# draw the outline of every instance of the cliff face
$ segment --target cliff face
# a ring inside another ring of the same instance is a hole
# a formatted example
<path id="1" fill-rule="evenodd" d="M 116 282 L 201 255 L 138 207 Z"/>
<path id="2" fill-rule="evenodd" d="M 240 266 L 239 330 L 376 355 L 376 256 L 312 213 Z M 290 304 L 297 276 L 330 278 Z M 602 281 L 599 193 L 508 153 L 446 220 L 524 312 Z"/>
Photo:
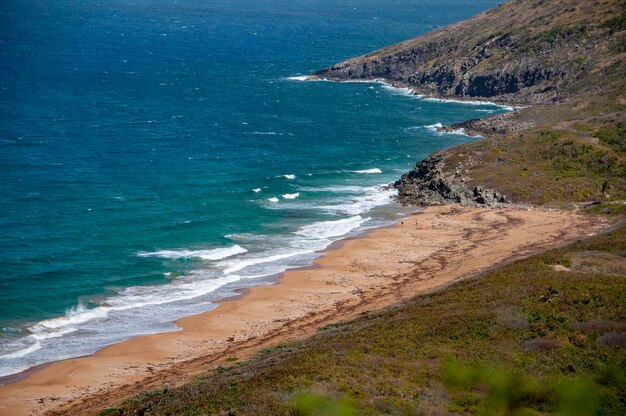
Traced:
<path id="1" fill-rule="evenodd" d="M 502 4 L 471 19 L 368 54 L 341 62 L 331 67 L 316 72 L 313 76 L 336 80 L 381 78 L 414 88 L 419 91 L 446 97 L 485 97 L 525 103 L 543 103 L 561 100 L 577 92 L 594 89 L 598 79 L 615 77 L 618 69 L 614 64 L 624 60 L 617 55 L 626 52 L 624 30 L 624 3 L 617 0 L 600 1 L 588 0 L 519 0 Z"/>
<path id="2" fill-rule="evenodd" d="M 458 171 L 449 174 L 444 168 L 446 156 L 445 152 L 438 152 L 418 163 L 413 170 L 403 175 L 394 185 L 398 192 L 397 201 L 403 204 L 423 206 L 442 205 L 454 203 L 466 206 L 497 206 L 508 203 L 506 196 L 492 189 L 476 186 L 471 187 L 461 176 L 462 172 Z"/>

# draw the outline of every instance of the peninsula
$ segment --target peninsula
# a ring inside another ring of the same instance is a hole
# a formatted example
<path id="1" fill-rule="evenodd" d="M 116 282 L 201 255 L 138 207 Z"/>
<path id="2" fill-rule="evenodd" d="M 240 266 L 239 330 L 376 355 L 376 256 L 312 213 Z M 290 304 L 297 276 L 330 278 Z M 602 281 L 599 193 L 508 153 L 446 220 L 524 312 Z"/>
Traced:
<path id="1" fill-rule="evenodd" d="M 453 148 L 429 157 L 396 183 L 402 202 L 416 204 L 450 202 L 469 204 L 499 201 L 504 194 L 508 201 L 560 206 L 594 201 L 600 203 L 626 199 L 626 189 L 624 157 L 626 132 L 625 107 L 626 8 L 621 1 L 589 1 L 527 0 L 506 2 L 473 18 L 317 71 L 312 77 L 339 81 L 377 79 L 413 89 L 415 93 L 446 99 L 495 101 L 524 107 L 513 112 L 441 128 L 454 130 L 462 128 L 469 134 L 485 136 L 484 140 Z M 483 192 L 483 188 L 497 190 L 496 198 L 493 192 Z M 618 210 L 610 205 L 601 209 Z"/>

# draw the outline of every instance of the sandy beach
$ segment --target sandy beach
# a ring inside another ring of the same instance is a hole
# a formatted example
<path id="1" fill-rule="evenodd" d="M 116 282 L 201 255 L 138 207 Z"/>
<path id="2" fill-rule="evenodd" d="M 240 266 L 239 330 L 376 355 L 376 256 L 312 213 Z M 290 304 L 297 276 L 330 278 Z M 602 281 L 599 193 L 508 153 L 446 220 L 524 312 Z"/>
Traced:
<path id="1" fill-rule="evenodd" d="M 0 415 L 51 414 L 91 414 L 117 403 L 143 390 L 181 384 L 229 359 L 245 359 L 264 347 L 314 334 L 321 325 L 354 317 L 361 313 L 389 306 L 424 292 L 435 290 L 488 269 L 601 231 L 607 225 L 601 220 L 573 212 L 531 210 L 476 208 L 446 206 L 426 208 L 391 227 L 374 230 L 357 239 L 349 239 L 328 249 L 315 263 L 316 267 L 287 271 L 275 285 L 252 288 L 239 298 L 223 301 L 212 311 L 178 320 L 181 331 L 139 337 L 107 347 L 90 356 L 55 362 L 32 371 L 23 379 L 0 387 Z"/>

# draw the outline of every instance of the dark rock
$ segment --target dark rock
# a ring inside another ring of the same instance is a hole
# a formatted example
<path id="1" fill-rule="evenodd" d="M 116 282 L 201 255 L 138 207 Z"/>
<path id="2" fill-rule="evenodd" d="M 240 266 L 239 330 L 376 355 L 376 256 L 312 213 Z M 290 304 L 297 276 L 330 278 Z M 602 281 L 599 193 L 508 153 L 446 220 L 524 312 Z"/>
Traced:
<path id="1" fill-rule="evenodd" d="M 437 50 L 440 45 L 428 44 L 424 47 L 405 50 L 382 57 L 353 59 L 339 63 L 331 67 L 317 71 L 313 75 L 317 77 L 337 80 L 360 79 L 385 79 L 391 82 L 412 87 L 419 91 L 445 97 L 496 98 L 531 103 L 552 102 L 554 95 L 558 93 L 557 88 L 553 83 L 567 75 L 567 69 L 557 67 L 545 68 L 544 63 L 536 59 L 521 61 L 509 66 L 506 71 L 501 70 L 485 73 L 476 69 L 480 62 L 491 57 L 492 53 L 487 49 L 470 58 L 453 59 L 434 67 L 425 66 L 425 62 L 433 57 L 433 50 Z M 542 86 L 538 91 L 530 92 L 533 86 Z M 443 55 L 439 49 L 438 55 Z"/>
<path id="2" fill-rule="evenodd" d="M 615 6 L 610 1 L 600 4 L 583 0 L 569 0 L 575 11 L 563 12 L 563 0 L 541 1 L 541 7 L 529 1 L 515 1 L 457 24 L 442 28 L 334 65 L 316 72 L 314 76 L 335 80 L 366 79 L 381 79 L 413 88 L 419 92 L 442 97 L 464 97 L 494 99 L 509 102 L 533 104 L 561 102 L 584 91 L 593 91 L 599 79 L 605 78 L 596 71 L 608 71 L 618 75 L 622 69 L 615 65 L 615 51 L 623 52 L 623 39 L 608 30 L 598 30 L 599 25 L 592 23 L 604 21 L 607 13 L 614 13 L 610 8 Z M 581 13 L 587 14 L 585 23 L 576 24 L 580 29 L 566 28 L 558 23 L 569 19 L 579 22 Z M 521 16 L 518 20 L 511 20 L 511 16 Z"/>
<path id="3" fill-rule="evenodd" d="M 535 127 L 533 121 L 521 121 L 515 118 L 515 114 L 511 112 L 478 119 L 471 119 L 445 127 L 448 131 L 452 131 L 462 129 L 467 134 L 473 136 L 489 136 L 494 134 L 501 135 L 520 132 Z"/>
<path id="4" fill-rule="evenodd" d="M 450 174 L 444 172 L 445 152 L 437 152 L 417 164 L 413 170 L 403 175 L 399 180 L 394 183 L 394 187 L 398 190 L 397 200 L 401 203 L 407 205 L 429 206 L 433 205 L 458 204 L 466 206 L 495 206 L 508 203 L 506 196 L 501 194 L 495 190 L 478 186 L 471 188 L 463 181 Z"/>

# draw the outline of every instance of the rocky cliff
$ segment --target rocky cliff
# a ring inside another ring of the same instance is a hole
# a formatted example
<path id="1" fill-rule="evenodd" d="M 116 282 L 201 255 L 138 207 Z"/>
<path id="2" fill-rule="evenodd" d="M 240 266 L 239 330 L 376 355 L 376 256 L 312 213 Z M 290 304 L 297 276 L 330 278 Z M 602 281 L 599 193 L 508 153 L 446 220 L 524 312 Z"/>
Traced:
<path id="1" fill-rule="evenodd" d="M 446 156 L 445 152 L 437 152 L 417 164 L 413 170 L 403 175 L 394 185 L 398 192 L 397 201 L 403 204 L 422 206 L 441 205 L 454 203 L 466 206 L 479 206 L 483 205 L 496 206 L 508 203 L 506 196 L 492 189 L 476 186 L 470 186 L 462 176 L 463 172 L 458 169 L 451 174 L 444 169 Z"/>
<path id="2" fill-rule="evenodd" d="M 412 87 L 420 92 L 447 97 L 474 97 L 495 98 L 511 102 L 542 103 L 562 100 L 575 93 L 596 88 L 597 82 L 589 82 L 589 78 L 608 78 L 615 73 L 614 65 L 619 53 L 624 53 L 624 3 L 618 0 L 599 1 L 589 0 L 518 0 L 502 4 L 469 20 L 437 30 L 410 40 L 341 62 L 331 67 L 316 72 L 313 76 L 337 80 L 382 78 L 398 84 Z"/>
<path id="3" fill-rule="evenodd" d="M 395 85 L 408 87 L 419 93 L 443 97 L 481 99 L 527 105 L 521 111 L 468 121 L 443 129 L 462 129 L 471 134 L 478 134 L 490 139 L 459 146 L 430 156 L 394 184 L 399 191 L 398 201 L 406 204 L 427 205 L 447 203 L 500 205 L 508 201 L 561 206 L 572 202 L 601 201 L 617 206 L 611 199 L 626 199 L 626 5 L 623 0 L 516 0 L 502 4 L 473 18 L 317 71 L 311 77 L 340 81 L 354 79 L 383 79 Z"/>

